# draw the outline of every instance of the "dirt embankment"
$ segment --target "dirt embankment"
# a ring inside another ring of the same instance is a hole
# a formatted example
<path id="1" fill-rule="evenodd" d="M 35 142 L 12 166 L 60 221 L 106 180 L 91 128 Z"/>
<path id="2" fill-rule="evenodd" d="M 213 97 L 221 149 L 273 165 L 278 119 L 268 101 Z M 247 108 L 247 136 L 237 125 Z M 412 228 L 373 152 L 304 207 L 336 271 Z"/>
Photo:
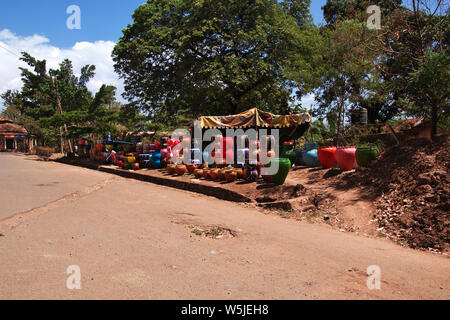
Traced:
<path id="1" fill-rule="evenodd" d="M 447 251 L 450 244 L 450 214 L 449 183 L 450 153 L 448 136 L 442 136 L 433 142 L 423 139 L 412 139 L 389 149 L 367 170 L 359 170 L 342 178 L 342 182 L 348 187 L 359 187 L 365 189 L 366 193 L 371 193 L 375 197 L 376 215 L 380 230 L 393 240 L 407 245 L 414 248 L 421 248 Z"/>

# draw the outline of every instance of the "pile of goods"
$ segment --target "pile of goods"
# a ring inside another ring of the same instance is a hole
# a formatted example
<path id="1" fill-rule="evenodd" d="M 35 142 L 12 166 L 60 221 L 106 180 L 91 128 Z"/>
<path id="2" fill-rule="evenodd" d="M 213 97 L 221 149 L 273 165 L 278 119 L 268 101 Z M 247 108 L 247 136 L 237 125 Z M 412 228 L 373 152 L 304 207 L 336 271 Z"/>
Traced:
<path id="1" fill-rule="evenodd" d="M 92 141 L 90 141 L 86 139 L 81 139 L 78 141 L 77 148 L 77 155 L 81 158 L 89 158 L 90 156 L 90 152 L 92 145 Z"/>
<path id="2" fill-rule="evenodd" d="M 286 143 L 283 156 L 287 158 L 275 158 L 275 152 L 270 150 L 267 155 L 270 159 L 268 167 L 272 166 L 273 163 L 277 163 L 279 169 L 275 174 L 268 176 L 262 174 L 264 166 L 260 163 L 260 141 L 250 141 L 247 148 L 234 148 L 234 139 L 217 136 L 214 139 L 214 148 L 211 154 L 204 152 L 200 154 L 204 159 L 213 160 L 208 162 L 212 162 L 211 166 L 206 163 L 200 164 L 199 160 L 194 160 L 189 164 L 176 164 L 170 161 L 167 164 L 167 172 L 172 175 L 182 176 L 185 175 L 191 175 L 198 179 L 202 179 L 214 181 L 220 181 L 233 182 L 237 180 L 246 180 L 250 182 L 254 182 L 261 178 L 270 183 L 274 183 L 280 185 L 284 183 L 291 167 L 291 158 L 295 161 L 295 153 L 292 151 L 293 143 Z M 192 149 L 193 156 L 200 150 Z M 252 155 L 250 150 L 254 150 Z"/>
<path id="3" fill-rule="evenodd" d="M 330 169 L 336 167 L 343 171 L 349 171 L 355 168 L 356 164 L 360 167 L 370 167 L 373 161 L 376 160 L 380 153 L 376 146 L 362 146 L 358 147 L 350 146 L 343 146 L 339 147 L 333 146 L 328 146 L 318 147 L 318 143 L 306 143 L 305 150 L 296 150 L 293 152 L 295 155 L 295 161 L 296 165 L 301 165 L 313 168 L 314 167 L 321 167 L 325 169 Z"/>

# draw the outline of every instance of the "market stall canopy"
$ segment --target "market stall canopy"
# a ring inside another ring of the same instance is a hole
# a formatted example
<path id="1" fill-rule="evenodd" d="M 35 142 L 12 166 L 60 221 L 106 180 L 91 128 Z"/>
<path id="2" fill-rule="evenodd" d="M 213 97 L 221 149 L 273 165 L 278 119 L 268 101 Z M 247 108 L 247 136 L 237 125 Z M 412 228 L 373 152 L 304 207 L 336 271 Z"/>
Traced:
<path id="1" fill-rule="evenodd" d="M 258 127 L 275 128 L 282 128 L 297 127 L 305 124 L 309 125 L 312 120 L 311 115 L 308 113 L 285 115 L 277 115 L 254 108 L 236 115 L 222 116 L 206 116 L 200 117 L 199 121 L 202 129 L 216 128 L 219 129 L 230 129 Z"/>

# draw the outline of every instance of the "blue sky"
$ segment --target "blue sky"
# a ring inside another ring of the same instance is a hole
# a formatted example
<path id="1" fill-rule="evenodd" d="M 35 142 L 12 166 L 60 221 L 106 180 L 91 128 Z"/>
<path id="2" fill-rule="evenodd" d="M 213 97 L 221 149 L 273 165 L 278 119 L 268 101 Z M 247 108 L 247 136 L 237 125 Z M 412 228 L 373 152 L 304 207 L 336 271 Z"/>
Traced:
<path id="1" fill-rule="evenodd" d="M 89 89 L 94 92 L 99 89 L 102 84 L 109 84 L 114 85 L 118 88 L 116 96 L 122 103 L 123 83 L 114 72 L 111 52 L 126 26 L 132 22 L 132 14 L 139 5 L 148 1 L 142 0 L 9 0 L 0 0 L 0 94 L 9 89 L 19 89 L 22 85 L 19 68 L 27 66 L 17 58 L 23 50 L 40 59 L 45 59 L 50 68 L 55 68 L 63 59 L 68 58 L 73 62 L 75 73 L 87 64 L 94 64 L 97 68 L 95 77 L 88 85 Z M 81 12 L 81 30 L 68 30 L 66 23 L 70 15 L 66 11 L 70 5 L 79 5 Z M 323 21 L 323 14 L 321 8 L 327 0 L 312 0 L 311 12 L 317 25 Z M 304 100 L 307 104 L 311 103 L 313 96 L 308 96 Z M 0 112 L 2 108 L 0 100 Z"/>

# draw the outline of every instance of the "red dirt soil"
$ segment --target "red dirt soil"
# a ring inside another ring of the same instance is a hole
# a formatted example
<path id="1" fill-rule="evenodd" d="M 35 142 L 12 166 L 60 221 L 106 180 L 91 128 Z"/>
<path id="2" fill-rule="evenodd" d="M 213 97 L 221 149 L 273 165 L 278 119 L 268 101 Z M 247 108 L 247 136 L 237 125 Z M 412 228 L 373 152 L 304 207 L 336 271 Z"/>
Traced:
<path id="1" fill-rule="evenodd" d="M 378 221 L 381 231 L 393 240 L 407 245 L 413 248 L 433 249 L 440 251 L 447 251 L 450 243 L 449 230 L 450 220 L 449 183 L 450 153 L 448 136 L 441 136 L 433 142 L 425 139 L 413 139 L 388 149 L 373 165 L 371 169 L 358 171 L 341 179 L 346 186 L 360 187 L 377 198 L 374 203 L 377 209 L 375 217 Z"/>

